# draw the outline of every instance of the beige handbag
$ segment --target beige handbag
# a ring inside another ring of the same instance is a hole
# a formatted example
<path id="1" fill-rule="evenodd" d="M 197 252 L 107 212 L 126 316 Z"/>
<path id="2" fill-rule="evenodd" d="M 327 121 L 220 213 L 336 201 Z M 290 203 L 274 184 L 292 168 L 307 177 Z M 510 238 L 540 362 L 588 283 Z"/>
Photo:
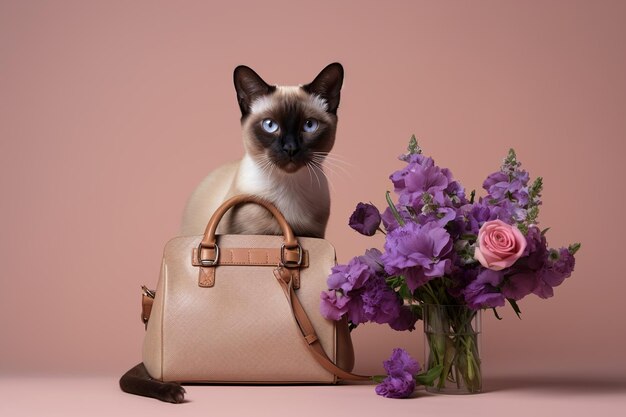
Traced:
<path id="1" fill-rule="evenodd" d="M 335 383 L 338 379 L 365 380 L 369 379 L 349 373 L 353 366 L 353 350 L 347 323 L 326 320 L 319 313 L 320 293 L 327 289 L 326 279 L 336 261 L 334 248 L 324 239 L 300 237 L 296 238 L 282 214 L 270 203 L 252 196 L 237 196 L 225 202 L 212 216 L 203 236 L 179 237 L 170 240 L 165 246 L 160 277 L 155 293 L 144 288 L 144 305 L 143 320 L 148 324 L 143 349 L 143 361 L 151 377 L 164 381 L 224 383 Z M 257 203 L 271 212 L 281 227 L 284 236 L 252 235 L 216 235 L 216 229 L 223 215 L 232 207 L 242 203 Z"/>

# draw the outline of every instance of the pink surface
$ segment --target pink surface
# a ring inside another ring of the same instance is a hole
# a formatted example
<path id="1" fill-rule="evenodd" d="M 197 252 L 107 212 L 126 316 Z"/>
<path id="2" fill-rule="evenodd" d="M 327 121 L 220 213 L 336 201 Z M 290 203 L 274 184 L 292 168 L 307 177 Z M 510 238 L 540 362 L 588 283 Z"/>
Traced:
<path id="1" fill-rule="evenodd" d="M 347 385 L 341 386 L 244 387 L 240 386 L 186 386 L 188 401 L 177 405 L 125 394 L 117 390 L 115 378 L 101 377 L 73 378 L 36 378 L 18 377 L 14 379 L 0 378 L 1 403 L 0 415 L 15 417 L 48 416 L 52 417 L 91 416 L 212 416 L 295 416 L 307 417 L 356 415 L 361 416 L 436 416 L 440 417 L 475 416 L 506 416 L 510 417 L 543 416 L 583 416 L 587 415 L 608 416 L 622 415 L 626 405 L 626 383 L 586 378 L 521 378 L 492 379 L 490 392 L 468 396 L 437 396 L 418 391 L 413 398 L 398 400 L 387 399 L 374 394 L 372 386 Z"/>
<path id="2" fill-rule="evenodd" d="M 342 262 L 383 240 L 363 238 L 350 230 L 346 221 L 357 201 L 371 201 L 382 207 L 390 173 L 401 165 L 394 158 L 405 149 L 410 133 L 415 133 L 427 153 L 452 170 L 468 189 L 477 188 L 513 146 L 530 174 L 544 176 L 545 189 L 541 225 L 551 227 L 548 237 L 553 247 L 582 241 L 575 273 L 549 301 L 529 297 L 521 303 L 524 319 L 519 321 L 507 310 L 503 322 L 485 314 L 484 364 L 503 373 L 568 371 L 619 376 L 626 375 L 624 306 L 624 162 L 626 130 L 626 56 L 624 52 L 626 4 L 618 1 L 482 2 L 430 2 L 318 1 L 304 6 L 292 1 L 240 2 L 166 2 L 0 1 L 0 9 L 0 281 L 0 374 L 119 374 L 140 359 L 139 285 L 156 283 L 164 241 L 176 235 L 185 201 L 198 182 L 214 167 L 242 156 L 238 111 L 231 76 L 237 63 L 252 66 L 270 83 L 291 84 L 309 82 L 323 66 L 338 59 L 346 69 L 335 155 L 345 161 L 345 169 L 331 166 L 333 210 L 327 235 Z M 421 358 L 422 333 L 400 334 L 381 326 L 367 325 L 354 331 L 358 372 L 377 372 L 394 347 L 402 346 Z M 28 395 L 48 395 L 46 388 L 28 383 L 9 391 L 30 408 Z M 537 408 L 556 404 L 573 410 L 582 400 L 572 395 L 565 404 L 543 394 L 530 402 Z M 72 396 L 87 408 L 89 395 L 104 381 L 95 379 L 81 395 L 48 396 L 54 404 Z M 341 387 L 362 404 L 384 404 L 370 392 Z M 99 400 L 143 405 L 112 390 Z M 291 390 L 305 396 L 323 392 L 339 396 L 331 387 Z M 276 388 L 251 392 L 272 394 L 276 400 L 290 397 Z M 453 400 L 481 404 L 490 396 Z M 427 399 L 414 408 L 442 403 L 442 399 Z M 82 381 L 69 379 L 58 383 L 82 388 Z M 233 394 L 241 391 L 225 388 L 207 391 Z M 506 391 L 493 393 L 494 398 L 509 398 Z M 179 408 L 199 407 L 207 398 Z M 530 393 L 510 397 L 530 401 Z M 388 407 L 412 407 L 401 401 Z"/>

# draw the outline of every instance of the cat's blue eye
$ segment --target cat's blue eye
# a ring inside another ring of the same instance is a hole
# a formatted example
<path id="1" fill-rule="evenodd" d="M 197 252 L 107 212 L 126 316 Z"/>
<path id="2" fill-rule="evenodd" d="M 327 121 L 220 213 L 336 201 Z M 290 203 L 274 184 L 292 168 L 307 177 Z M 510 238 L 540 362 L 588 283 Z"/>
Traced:
<path id="1" fill-rule="evenodd" d="M 270 133 L 273 133 L 277 131 L 279 127 L 277 123 L 271 119 L 264 119 L 262 122 L 262 126 L 264 130 Z"/>
<path id="2" fill-rule="evenodd" d="M 303 130 L 310 133 L 316 131 L 318 127 L 318 121 L 314 119 L 306 119 L 304 123 Z"/>

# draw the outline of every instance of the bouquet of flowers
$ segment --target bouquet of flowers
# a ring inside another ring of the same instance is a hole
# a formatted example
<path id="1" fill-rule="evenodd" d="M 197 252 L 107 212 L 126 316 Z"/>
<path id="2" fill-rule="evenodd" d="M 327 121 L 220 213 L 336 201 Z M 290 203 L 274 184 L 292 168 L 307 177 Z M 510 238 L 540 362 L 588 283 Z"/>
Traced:
<path id="1" fill-rule="evenodd" d="M 379 394 L 391 397 L 402 397 L 412 393 L 416 382 L 441 388 L 449 381 L 464 385 L 470 393 L 481 390 L 480 360 L 474 325 L 475 313 L 482 309 L 491 309 L 499 320 L 497 309 L 508 303 L 519 317 L 521 312 L 518 302 L 531 294 L 544 298 L 553 297 L 554 291 L 573 271 L 578 243 L 558 249 L 548 248 L 545 235 L 548 229 L 539 229 L 537 219 L 541 203 L 542 177 L 530 182 L 529 174 L 522 169 L 512 148 L 499 170 L 487 177 L 483 184 L 486 195 L 476 199 L 474 190 L 467 196 L 464 187 L 454 179 L 449 169 L 438 167 L 432 159 L 423 155 L 413 135 L 407 153 L 398 158 L 407 164 L 390 176 L 398 200 L 394 202 L 389 191 L 386 196 L 388 207 L 381 213 L 373 204 L 359 203 L 349 221 L 350 226 L 361 234 L 371 236 L 378 232 L 385 234 L 384 251 L 369 248 L 364 255 L 355 257 L 347 264 L 334 267 L 328 279 L 329 290 L 321 294 L 321 313 L 328 319 L 338 320 L 347 315 L 352 328 L 364 322 L 386 323 L 396 330 L 413 330 L 417 320 L 423 318 L 430 349 L 426 373 L 407 379 L 408 374 L 415 376 L 420 366 L 398 350 L 385 365 L 389 375 L 377 389 Z M 398 369 L 398 363 L 404 364 L 403 381 L 393 376 L 389 369 Z"/>

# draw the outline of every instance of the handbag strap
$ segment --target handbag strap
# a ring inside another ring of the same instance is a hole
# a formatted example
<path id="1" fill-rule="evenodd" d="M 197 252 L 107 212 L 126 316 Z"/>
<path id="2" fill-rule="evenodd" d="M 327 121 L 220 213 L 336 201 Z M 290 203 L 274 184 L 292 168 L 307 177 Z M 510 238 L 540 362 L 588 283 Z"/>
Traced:
<path id="1" fill-rule="evenodd" d="M 291 271 L 289 269 L 278 267 L 273 271 L 286 296 L 291 308 L 291 311 L 300 331 L 300 333 L 308 348 L 313 358 L 325 369 L 334 375 L 344 380 L 359 381 L 370 381 L 371 377 L 354 374 L 346 371 L 338 366 L 328 357 L 320 343 L 314 328 L 299 299 L 293 287 L 291 276 Z M 144 286 L 142 286 L 142 312 L 141 317 L 146 329 L 150 317 L 155 294 L 153 290 L 149 290 Z"/>
<path id="2" fill-rule="evenodd" d="M 312 324 L 293 288 L 291 277 L 291 270 L 280 266 L 274 270 L 274 274 L 282 288 L 290 305 L 292 313 L 298 325 L 301 334 L 313 358 L 325 369 L 336 376 L 344 380 L 359 381 L 371 381 L 371 377 L 354 374 L 347 371 L 339 367 L 328 357 L 323 348 Z"/>

